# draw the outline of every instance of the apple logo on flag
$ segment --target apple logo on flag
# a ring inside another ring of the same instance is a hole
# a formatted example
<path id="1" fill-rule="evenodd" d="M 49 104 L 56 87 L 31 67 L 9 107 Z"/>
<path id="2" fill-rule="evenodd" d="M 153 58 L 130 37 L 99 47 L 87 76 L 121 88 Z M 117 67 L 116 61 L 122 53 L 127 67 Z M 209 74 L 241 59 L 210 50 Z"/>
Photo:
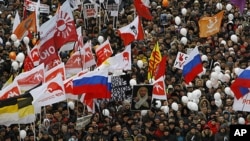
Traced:
<path id="1" fill-rule="evenodd" d="M 47 91 L 50 93 L 52 93 L 56 91 L 58 91 L 63 92 L 63 88 L 57 83 L 56 82 L 53 82 L 49 83 L 47 87 Z"/>

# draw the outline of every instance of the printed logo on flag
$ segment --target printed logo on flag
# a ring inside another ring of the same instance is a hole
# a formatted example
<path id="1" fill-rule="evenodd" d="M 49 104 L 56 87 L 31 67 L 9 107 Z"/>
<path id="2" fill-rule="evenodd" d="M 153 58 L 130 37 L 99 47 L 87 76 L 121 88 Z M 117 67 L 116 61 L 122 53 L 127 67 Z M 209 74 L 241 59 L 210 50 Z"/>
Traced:
<path id="1" fill-rule="evenodd" d="M 63 92 L 63 88 L 57 83 L 56 82 L 52 82 L 48 84 L 47 89 L 49 93 L 59 92 L 57 93 L 62 92 Z"/>
<path id="2" fill-rule="evenodd" d="M 188 57 L 188 55 L 184 53 L 178 52 L 174 65 L 174 67 L 182 70 L 183 68 L 183 66 Z"/>

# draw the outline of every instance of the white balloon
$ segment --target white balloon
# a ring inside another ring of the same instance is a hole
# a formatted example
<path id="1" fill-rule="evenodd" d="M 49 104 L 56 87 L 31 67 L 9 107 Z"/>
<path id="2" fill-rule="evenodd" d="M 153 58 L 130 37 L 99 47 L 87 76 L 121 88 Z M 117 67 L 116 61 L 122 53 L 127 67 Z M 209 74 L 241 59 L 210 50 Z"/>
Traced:
<path id="1" fill-rule="evenodd" d="M 171 108 L 176 111 L 178 110 L 178 104 L 175 102 L 174 101 L 171 105 Z"/>
<path id="2" fill-rule="evenodd" d="M 137 84 L 136 80 L 135 79 L 131 79 L 129 83 L 130 83 L 130 86 L 133 86 Z"/>
<path id="3" fill-rule="evenodd" d="M 104 39 L 104 37 L 102 36 L 98 36 L 98 41 L 101 45 L 103 43 Z"/>
<path id="4" fill-rule="evenodd" d="M 186 8 L 182 8 L 181 12 L 183 16 L 184 14 L 184 17 L 187 13 L 187 9 Z"/>
<path id="5" fill-rule="evenodd" d="M 222 72 L 221 71 L 221 67 L 219 66 L 215 66 L 214 71 L 218 73 Z"/>
<path id="6" fill-rule="evenodd" d="M 187 29 L 185 28 L 181 28 L 180 33 L 181 35 L 186 36 L 187 34 Z"/>
<path id="7" fill-rule="evenodd" d="M 234 34 L 230 36 L 230 38 L 233 42 L 237 43 L 238 41 L 238 37 Z"/>
<path id="8" fill-rule="evenodd" d="M 137 66 L 140 68 L 144 67 L 143 66 L 143 61 L 142 60 L 138 60 L 137 62 Z"/>
<path id="9" fill-rule="evenodd" d="M 25 58 L 25 56 L 23 52 L 19 52 L 17 56 L 16 57 L 16 61 L 20 62 L 18 63 L 23 63 L 23 62 Z"/>
<path id="10" fill-rule="evenodd" d="M 191 110 L 196 111 L 198 111 L 198 107 L 197 103 L 192 102 L 191 106 Z"/>
<path id="11" fill-rule="evenodd" d="M 18 62 L 17 61 L 13 61 L 11 65 L 12 67 L 15 71 L 18 70 L 19 66 Z"/>
<path id="12" fill-rule="evenodd" d="M 141 110 L 141 115 L 144 116 L 146 115 L 148 111 L 146 110 Z"/>
<path id="13" fill-rule="evenodd" d="M 234 15 L 230 13 L 229 15 L 228 13 L 228 17 L 229 21 L 232 21 L 234 19 Z"/>
<path id="14" fill-rule="evenodd" d="M 176 25 L 179 25 L 181 22 L 181 20 L 179 16 L 177 16 L 176 15 L 175 20 Z"/>
<path id="15" fill-rule="evenodd" d="M 227 95 L 231 95 L 231 91 L 230 87 L 225 87 L 224 91 Z"/>
<path id="16" fill-rule="evenodd" d="M 184 104 L 187 104 L 189 100 L 187 96 L 182 96 L 182 98 L 181 99 Z"/>
<path id="17" fill-rule="evenodd" d="M 226 82 L 224 80 L 224 74 L 221 72 L 219 72 L 218 75 L 218 79 L 222 81 L 222 82 Z"/>
<path id="18" fill-rule="evenodd" d="M 195 96 L 195 98 L 200 98 L 201 94 L 201 90 L 199 89 L 195 89 L 193 92 L 193 93 Z"/>
<path id="19" fill-rule="evenodd" d="M 162 106 L 161 109 L 166 115 L 169 111 L 169 107 L 167 106 Z"/>
<path id="20" fill-rule="evenodd" d="M 26 137 L 27 133 L 25 130 L 20 130 L 20 137 L 23 139 Z"/>
<path id="21" fill-rule="evenodd" d="M 212 72 L 211 74 L 211 78 L 213 78 L 215 80 L 219 79 L 218 78 L 218 73 L 216 72 Z"/>
<path id="22" fill-rule="evenodd" d="M 14 43 L 15 48 L 16 47 L 19 47 L 20 43 L 19 39 L 18 41 L 17 39 Z"/>
<path id="23" fill-rule="evenodd" d="M 8 40 L 5 45 L 8 46 L 12 45 L 11 44 Z"/>
<path id="24" fill-rule="evenodd" d="M 216 6 L 217 9 L 220 10 L 222 9 L 222 4 L 221 3 L 217 3 Z"/>
<path id="25" fill-rule="evenodd" d="M 190 111 L 191 109 L 192 111 L 192 103 L 194 102 L 190 101 L 187 103 L 187 106 Z"/>
<path id="26" fill-rule="evenodd" d="M 198 99 L 200 98 L 197 98 L 192 100 L 194 103 L 198 104 L 200 100 Z"/>
<path id="27" fill-rule="evenodd" d="M 14 34 L 11 35 L 11 40 L 15 42 L 17 40 L 17 36 Z"/>
<path id="28" fill-rule="evenodd" d="M 244 69 L 242 69 L 237 67 L 235 69 L 234 67 L 234 72 L 238 77 L 239 75 L 243 70 Z"/>
<path id="29" fill-rule="evenodd" d="M 238 119 L 238 123 L 244 125 L 245 123 L 245 119 L 243 117 L 239 117 Z"/>
<path id="30" fill-rule="evenodd" d="M 187 96 L 189 100 L 193 100 L 194 96 L 193 98 L 193 93 L 191 92 L 189 92 L 188 91 Z"/>
<path id="31" fill-rule="evenodd" d="M 231 4 L 227 4 L 226 6 L 226 10 L 229 11 L 232 9 L 232 5 Z"/>
<path id="32" fill-rule="evenodd" d="M 231 77 L 230 76 L 229 74 L 224 74 L 224 77 L 223 78 L 225 82 L 229 82 Z"/>
<path id="33" fill-rule="evenodd" d="M 207 55 L 202 55 L 201 58 L 202 61 L 208 61 L 208 59 Z"/>
<path id="34" fill-rule="evenodd" d="M 185 46 L 186 45 L 188 40 L 187 39 L 186 37 L 182 37 L 181 40 L 181 44 L 182 42 Z"/>
<path id="35" fill-rule="evenodd" d="M 219 107 L 222 105 L 222 100 L 220 98 L 219 100 L 215 100 L 215 104 L 218 108 Z"/>
<path id="36" fill-rule="evenodd" d="M 216 92 L 214 95 L 214 99 L 216 100 L 220 100 L 221 98 L 221 97 L 220 93 Z"/>
<path id="37" fill-rule="evenodd" d="M 68 104 L 69 107 L 72 111 L 75 107 L 75 105 L 73 101 L 69 101 Z"/>
<path id="38" fill-rule="evenodd" d="M 154 101 L 156 102 L 156 108 L 160 108 L 161 106 L 161 101 L 159 100 Z"/>
<path id="39" fill-rule="evenodd" d="M 110 114 L 109 110 L 108 109 L 104 109 L 103 108 L 102 113 L 104 116 L 109 116 Z"/>
<path id="40" fill-rule="evenodd" d="M 216 89 L 218 88 L 220 83 L 218 82 L 220 81 L 216 81 L 214 84 L 212 81 L 212 87 Z"/>
<path id="41" fill-rule="evenodd" d="M 23 39 L 23 42 L 26 44 L 24 45 L 28 45 L 30 40 L 26 35 Z"/>

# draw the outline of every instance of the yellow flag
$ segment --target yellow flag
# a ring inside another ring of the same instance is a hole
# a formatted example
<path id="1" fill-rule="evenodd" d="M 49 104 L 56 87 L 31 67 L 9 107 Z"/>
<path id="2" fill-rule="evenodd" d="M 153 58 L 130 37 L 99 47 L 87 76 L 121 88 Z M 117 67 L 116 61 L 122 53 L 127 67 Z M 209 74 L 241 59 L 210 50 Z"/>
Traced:
<path id="1" fill-rule="evenodd" d="M 155 46 L 151 54 L 148 65 L 148 80 L 153 79 L 158 65 L 161 61 L 162 60 L 162 56 L 160 51 L 158 41 L 155 45 Z"/>
<path id="2" fill-rule="evenodd" d="M 220 12 L 215 15 L 211 17 L 204 17 L 200 19 L 198 23 L 199 25 L 199 29 L 200 31 L 199 36 L 202 37 L 208 37 L 217 33 L 220 31 L 221 23 L 223 18 L 224 12 L 225 11 L 222 11 Z"/>

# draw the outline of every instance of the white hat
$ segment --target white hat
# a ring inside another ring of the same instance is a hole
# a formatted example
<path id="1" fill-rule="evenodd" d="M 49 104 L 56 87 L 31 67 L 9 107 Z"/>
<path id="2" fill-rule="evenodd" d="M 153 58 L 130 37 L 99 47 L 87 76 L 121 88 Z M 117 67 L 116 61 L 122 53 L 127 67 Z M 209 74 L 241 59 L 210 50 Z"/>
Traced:
<path id="1" fill-rule="evenodd" d="M 168 85 L 167 89 L 168 88 L 169 89 L 174 87 L 172 85 Z"/>
<path id="2" fill-rule="evenodd" d="M 232 51 L 233 51 L 235 50 L 231 47 L 227 50 Z"/>
<path id="3" fill-rule="evenodd" d="M 214 66 L 219 65 L 220 67 L 220 63 L 219 62 L 215 62 L 214 65 Z"/>

